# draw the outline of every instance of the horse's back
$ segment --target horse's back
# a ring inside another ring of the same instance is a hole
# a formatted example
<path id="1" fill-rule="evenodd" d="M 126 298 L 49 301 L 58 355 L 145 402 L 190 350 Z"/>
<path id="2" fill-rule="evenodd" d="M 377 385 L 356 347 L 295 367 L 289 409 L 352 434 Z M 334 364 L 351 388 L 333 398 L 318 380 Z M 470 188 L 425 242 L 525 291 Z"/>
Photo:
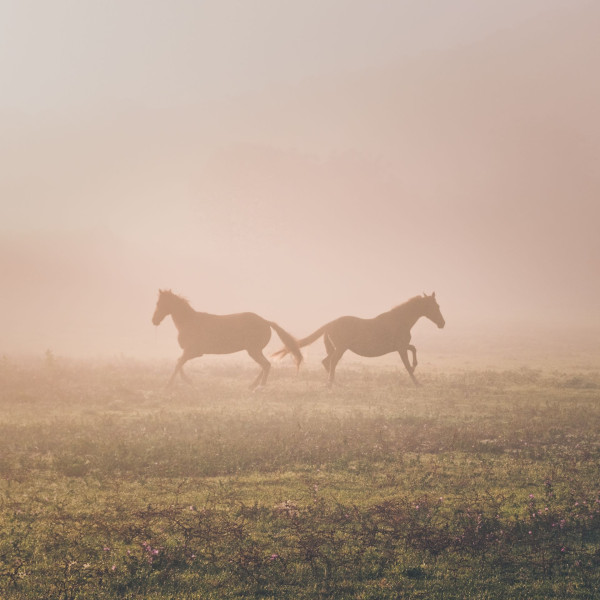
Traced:
<path id="1" fill-rule="evenodd" d="M 365 319 L 354 316 L 342 316 L 329 323 L 327 326 L 327 334 L 333 339 L 349 341 L 359 336 L 366 335 L 373 326 L 374 319 Z"/>
<path id="2" fill-rule="evenodd" d="M 194 347 L 198 353 L 207 354 L 224 354 L 258 348 L 262 349 L 269 341 L 271 336 L 271 329 L 269 323 L 263 318 L 253 312 L 246 312 L 221 315 L 215 315 L 207 313 L 198 313 L 192 327 L 186 332 L 180 332 L 180 345 Z"/>
<path id="3" fill-rule="evenodd" d="M 343 316 L 331 322 L 327 328 L 327 332 L 335 346 L 347 349 L 359 355 L 369 357 L 380 356 L 397 350 L 398 344 L 392 333 L 379 318 L 366 319 L 353 316 Z"/>
<path id="4" fill-rule="evenodd" d="M 216 335 L 228 332 L 233 334 L 248 335 L 270 335 L 270 325 L 265 319 L 255 313 L 249 312 L 243 312 L 224 315 L 210 315 L 204 321 L 203 325 L 207 331 L 213 331 Z"/>
<path id="5" fill-rule="evenodd" d="M 242 312 L 240 313 L 235 313 L 223 315 L 210 315 L 217 321 L 221 321 L 225 323 L 243 326 L 254 326 L 258 327 L 268 325 L 268 323 L 264 318 L 257 314 L 252 312 Z"/>

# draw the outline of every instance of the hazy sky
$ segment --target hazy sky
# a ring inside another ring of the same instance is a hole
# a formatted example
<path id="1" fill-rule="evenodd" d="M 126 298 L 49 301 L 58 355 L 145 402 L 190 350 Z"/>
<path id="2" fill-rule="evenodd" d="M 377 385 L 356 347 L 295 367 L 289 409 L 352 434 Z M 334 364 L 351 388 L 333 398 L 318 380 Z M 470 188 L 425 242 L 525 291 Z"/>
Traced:
<path id="1" fill-rule="evenodd" d="M 372 0 L 305 0 L 301 2 L 274 0 L 244 0 L 164 1 L 150 0 L 32 1 L 2 1 L 0 8 L 1 70 L 3 83 L 2 108 L 45 119 L 55 114 L 70 115 L 139 107 L 168 108 L 197 105 L 208 100 L 221 101 L 253 91 L 263 91 L 271 85 L 295 84 L 320 75 L 336 76 L 434 51 L 444 51 L 461 44 L 469 44 L 532 18 L 541 18 L 574 4 L 565 0 L 442 1 Z"/>
<path id="2" fill-rule="evenodd" d="M 4 282 L 0 314 L 3 333 L 0 352 L 42 352 L 49 347 L 62 354 L 171 354 L 176 351 L 172 326 L 164 324 L 157 339 L 150 320 L 159 286 L 187 295 L 196 309 L 220 313 L 251 310 L 275 320 L 301 336 L 339 314 L 375 315 L 422 291 L 437 291 L 448 325 L 448 340 L 469 328 L 515 323 L 600 329 L 600 118 L 600 41 L 600 4 L 581 0 L 414 0 L 74 1 L 0 1 L 0 273 Z"/>

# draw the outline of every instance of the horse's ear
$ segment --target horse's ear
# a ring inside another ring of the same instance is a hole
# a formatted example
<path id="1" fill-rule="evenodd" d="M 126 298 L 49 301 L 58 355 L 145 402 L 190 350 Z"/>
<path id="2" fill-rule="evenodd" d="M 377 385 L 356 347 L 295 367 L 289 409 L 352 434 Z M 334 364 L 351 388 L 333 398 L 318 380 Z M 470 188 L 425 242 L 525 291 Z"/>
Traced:
<path id="1" fill-rule="evenodd" d="M 435 299 L 435 292 L 436 291 L 432 292 L 432 298 Z"/>
<path id="2" fill-rule="evenodd" d="M 426 298 L 427 298 L 427 295 L 424 291 L 423 293 L 423 297 Z"/>

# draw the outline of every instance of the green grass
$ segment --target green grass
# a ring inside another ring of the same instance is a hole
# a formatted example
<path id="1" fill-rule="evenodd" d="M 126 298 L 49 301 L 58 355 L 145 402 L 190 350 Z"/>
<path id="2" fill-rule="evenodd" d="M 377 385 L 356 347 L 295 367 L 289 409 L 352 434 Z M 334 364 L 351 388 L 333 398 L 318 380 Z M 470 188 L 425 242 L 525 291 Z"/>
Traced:
<path id="1" fill-rule="evenodd" d="M 421 372 L 422 387 L 413 387 L 404 373 L 390 367 L 344 364 L 334 390 L 325 389 L 323 372 L 306 367 L 297 378 L 285 368 L 274 369 L 269 387 L 253 395 L 245 389 L 255 373 L 248 366 L 208 364 L 194 372 L 195 390 L 178 384 L 171 392 L 161 389 L 171 366 L 120 361 L 99 364 L 68 362 L 48 357 L 45 362 L 0 361 L 0 597 L 5 599 L 330 598 L 394 599 L 399 598 L 594 598 L 600 586 L 600 372 L 592 368 L 546 371 L 526 369 L 495 371 L 450 369 L 432 374 Z"/>

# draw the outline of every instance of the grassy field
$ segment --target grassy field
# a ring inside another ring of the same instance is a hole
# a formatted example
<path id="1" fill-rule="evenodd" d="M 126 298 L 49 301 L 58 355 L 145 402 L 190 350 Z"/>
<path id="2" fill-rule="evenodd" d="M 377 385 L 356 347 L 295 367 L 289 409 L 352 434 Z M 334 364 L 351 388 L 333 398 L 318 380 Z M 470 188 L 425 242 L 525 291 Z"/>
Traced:
<path id="1" fill-rule="evenodd" d="M 76 363 L 48 356 L 42 361 L 0 360 L 0 593 L 1 599 L 97 599 L 362 598 L 366 599 L 431 598 L 597 598 L 600 587 L 600 371 L 590 366 L 541 369 L 488 370 L 474 367 L 421 371 L 422 387 L 414 388 L 400 368 L 371 362 L 367 365 L 341 363 L 335 389 L 324 387 L 324 373 L 312 365 L 297 376 L 287 367 L 274 368 L 269 386 L 253 395 L 245 389 L 255 374 L 253 367 L 212 363 L 191 370 L 197 387 L 178 385 L 168 392 L 162 388 L 172 365 L 125 361 Z"/>

